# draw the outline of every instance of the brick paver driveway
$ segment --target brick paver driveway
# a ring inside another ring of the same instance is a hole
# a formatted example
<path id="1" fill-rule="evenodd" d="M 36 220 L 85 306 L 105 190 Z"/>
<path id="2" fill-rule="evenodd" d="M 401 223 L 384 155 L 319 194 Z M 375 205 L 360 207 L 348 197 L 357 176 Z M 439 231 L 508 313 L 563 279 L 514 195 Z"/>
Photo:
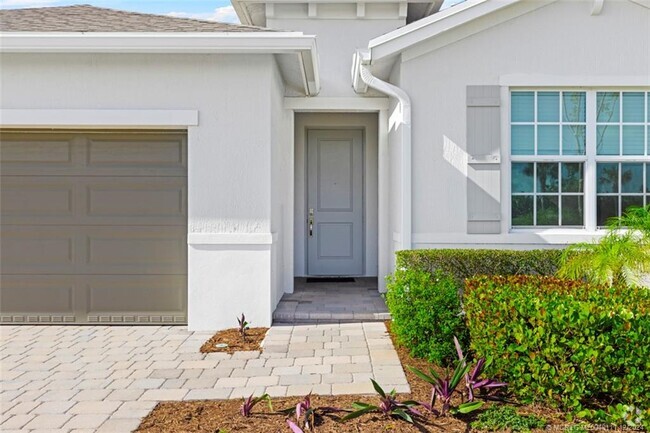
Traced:
<path id="1" fill-rule="evenodd" d="M 372 393 L 369 378 L 373 377 L 387 387 L 408 392 L 408 383 L 383 323 L 351 323 L 286 326 L 274 326 L 268 333 L 264 343 L 265 352 L 240 352 L 233 354 L 202 354 L 197 351 L 210 334 L 189 332 L 183 327 L 157 326 L 0 326 L 1 343 L 0 362 L 1 432 L 128 432 L 136 428 L 141 420 L 159 401 L 176 400 L 236 398 L 266 392 L 274 396 L 301 395 L 311 392 L 324 394 Z"/>

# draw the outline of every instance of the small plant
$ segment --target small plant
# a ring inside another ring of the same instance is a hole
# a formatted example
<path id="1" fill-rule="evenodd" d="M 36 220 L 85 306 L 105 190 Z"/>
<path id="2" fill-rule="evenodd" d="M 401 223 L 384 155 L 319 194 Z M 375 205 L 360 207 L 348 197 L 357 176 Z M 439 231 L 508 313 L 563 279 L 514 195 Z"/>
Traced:
<path id="1" fill-rule="evenodd" d="M 470 367 L 464 364 L 464 361 L 458 361 L 455 369 L 452 375 L 441 378 L 431 367 L 428 375 L 414 367 L 408 367 L 414 374 L 423 380 L 432 385 L 432 391 L 429 403 L 423 402 L 419 403 L 428 410 L 438 416 L 444 416 L 448 414 L 465 413 L 471 412 L 481 407 L 484 402 L 478 401 L 468 401 L 459 405 L 456 407 L 452 407 L 451 403 L 454 393 L 458 392 L 456 389 L 464 376 L 469 372 Z M 434 407 L 438 398 L 442 401 L 442 407 L 440 411 Z"/>
<path id="2" fill-rule="evenodd" d="M 420 404 L 414 401 L 397 402 L 395 389 L 387 394 L 378 383 L 371 379 L 374 388 L 380 397 L 380 404 L 377 406 L 359 402 L 353 402 L 353 411 L 340 420 L 345 421 L 353 419 L 368 413 L 377 412 L 381 413 L 388 417 L 398 417 L 410 423 L 414 423 L 411 415 L 421 415 L 413 407 Z"/>
<path id="3" fill-rule="evenodd" d="M 314 429 L 316 417 L 331 413 L 340 412 L 344 410 L 334 407 L 316 407 L 312 404 L 311 393 L 303 398 L 296 406 L 295 409 L 291 408 L 281 412 L 288 413 L 293 412 L 297 421 L 295 422 L 287 418 L 287 423 L 294 432 L 304 433 L 304 431 L 313 431 Z"/>
<path id="4" fill-rule="evenodd" d="M 244 313 L 243 312 L 241 318 L 237 318 L 238 324 L 238 330 L 244 342 L 245 340 L 246 342 L 246 331 L 249 327 L 249 323 L 246 321 Z"/>
<path id="5" fill-rule="evenodd" d="M 240 414 L 244 417 L 250 417 L 252 413 L 254 406 L 263 401 L 267 401 L 270 410 L 273 410 L 271 398 L 268 394 L 263 394 L 262 396 L 256 397 L 250 396 L 244 400 L 240 409 Z"/>
<path id="6" fill-rule="evenodd" d="M 629 287 L 641 285 L 643 278 L 650 270 L 650 205 L 643 207 L 630 207 L 619 217 L 610 218 L 607 222 L 608 233 L 596 243 L 580 243 L 567 247 L 562 256 L 562 265 L 558 272 L 558 276 L 575 279 L 585 279 L 590 282 L 610 286 L 618 286 Z"/>
<path id="7" fill-rule="evenodd" d="M 514 432 L 528 432 L 536 428 L 543 428 L 547 425 L 545 420 L 533 415 L 519 415 L 514 408 L 507 406 L 492 406 L 478 416 L 476 421 L 472 422 L 471 426 L 476 429 L 487 431 L 504 431 L 506 430 Z"/>
<path id="8" fill-rule="evenodd" d="M 476 363 L 473 369 L 465 374 L 465 383 L 468 394 L 468 401 L 474 401 L 474 392 L 478 391 L 482 393 L 486 393 L 494 389 L 507 386 L 507 383 L 497 381 L 494 379 L 485 378 L 481 379 L 480 376 L 485 368 L 485 367 L 489 365 L 485 358 L 481 358 Z M 460 362 L 464 365 L 466 364 L 464 354 L 457 338 L 454 336 L 454 343 L 456 347 L 458 357 Z"/>

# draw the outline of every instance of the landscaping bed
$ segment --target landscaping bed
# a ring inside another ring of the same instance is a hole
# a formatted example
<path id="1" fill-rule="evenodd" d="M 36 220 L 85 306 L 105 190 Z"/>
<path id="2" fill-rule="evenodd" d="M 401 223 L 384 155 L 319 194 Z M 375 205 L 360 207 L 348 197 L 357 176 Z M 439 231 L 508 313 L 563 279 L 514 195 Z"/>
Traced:
<path id="1" fill-rule="evenodd" d="M 254 407 L 251 417 L 242 417 L 239 412 L 243 399 L 226 400 L 175 402 L 162 402 L 143 420 L 136 432 L 143 433 L 186 433 L 190 432 L 203 433 L 282 433 L 292 433 L 285 420 L 296 418 L 280 411 L 294 407 L 303 397 L 295 397 L 271 398 L 274 411 L 270 410 L 265 401 Z M 470 426 L 484 410 L 482 409 L 466 415 L 438 417 L 423 408 L 416 408 L 422 416 L 413 416 L 414 424 L 410 424 L 400 419 L 387 417 L 378 413 L 367 414 L 355 419 L 344 422 L 338 420 L 347 412 L 335 413 L 317 417 L 315 433 L 368 433 L 391 432 L 397 433 L 416 432 L 464 432 L 476 430 Z M 341 396 L 312 396 L 313 407 L 331 407 L 350 409 L 355 401 L 378 404 L 378 395 L 343 395 Z M 547 424 L 546 429 L 551 428 L 561 431 L 563 426 L 571 425 L 565 421 L 561 412 L 535 405 L 518 407 L 507 405 L 515 408 L 518 413 L 544 419 Z M 430 397 L 431 387 L 405 367 L 407 378 L 412 391 L 410 394 L 397 394 L 398 401 L 414 400 L 427 402 Z M 412 357 L 406 348 L 395 345 L 403 367 L 410 366 L 426 371 L 433 365 L 427 361 Z M 443 375 L 444 370 L 436 366 L 435 370 Z M 540 433 L 544 428 L 530 430 Z M 456 397 L 453 401 L 457 405 L 460 399 Z M 386 322 L 387 328 L 390 329 L 390 322 Z"/>
<path id="2" fill-rule="evenodd" d="M 239 329 L 233 328 L 219 331 L 203 344 L 200 349 L 200 353 L 212 353 L 217 352 L 233 354 L 236 351 L 262 351 L 261 344 L 269 328 L 261 327 L 256 328 L 246 328 L 246 339 L 243 340 Z M 227 347 L 218 347 L 217 344 L 227 344 Z"/>

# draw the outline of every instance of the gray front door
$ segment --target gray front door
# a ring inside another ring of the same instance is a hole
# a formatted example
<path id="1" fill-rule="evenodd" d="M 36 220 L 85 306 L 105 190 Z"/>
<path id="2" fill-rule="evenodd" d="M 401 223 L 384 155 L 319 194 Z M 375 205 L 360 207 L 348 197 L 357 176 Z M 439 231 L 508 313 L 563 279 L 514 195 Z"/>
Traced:
<path id="1" fill-rule="evenodd" d="M 307 270 L 309 275 L 334 275 L 339 276 L 362 275 L 364 250 L 363 233 L 363 135 L 361 130 L 308 130 L 307 169 L 308 194 L 307 205 L 307 243 L 308 259 Z"/>

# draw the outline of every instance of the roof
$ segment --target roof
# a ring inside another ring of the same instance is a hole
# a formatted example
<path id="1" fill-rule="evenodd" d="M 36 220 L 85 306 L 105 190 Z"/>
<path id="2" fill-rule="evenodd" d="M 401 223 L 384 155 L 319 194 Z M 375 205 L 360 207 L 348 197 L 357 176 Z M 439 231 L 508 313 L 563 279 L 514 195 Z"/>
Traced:
<path id="1" fill-rule="evenodd" d="M 0 9 L 0 31 L 5 32 L 213 32 L 273 32 L 273 30 L 259 27 L 221 23 L 210 21 L 116 10 L 86 5 L 75 5 L 71 6 L 15 9 Z"/>

